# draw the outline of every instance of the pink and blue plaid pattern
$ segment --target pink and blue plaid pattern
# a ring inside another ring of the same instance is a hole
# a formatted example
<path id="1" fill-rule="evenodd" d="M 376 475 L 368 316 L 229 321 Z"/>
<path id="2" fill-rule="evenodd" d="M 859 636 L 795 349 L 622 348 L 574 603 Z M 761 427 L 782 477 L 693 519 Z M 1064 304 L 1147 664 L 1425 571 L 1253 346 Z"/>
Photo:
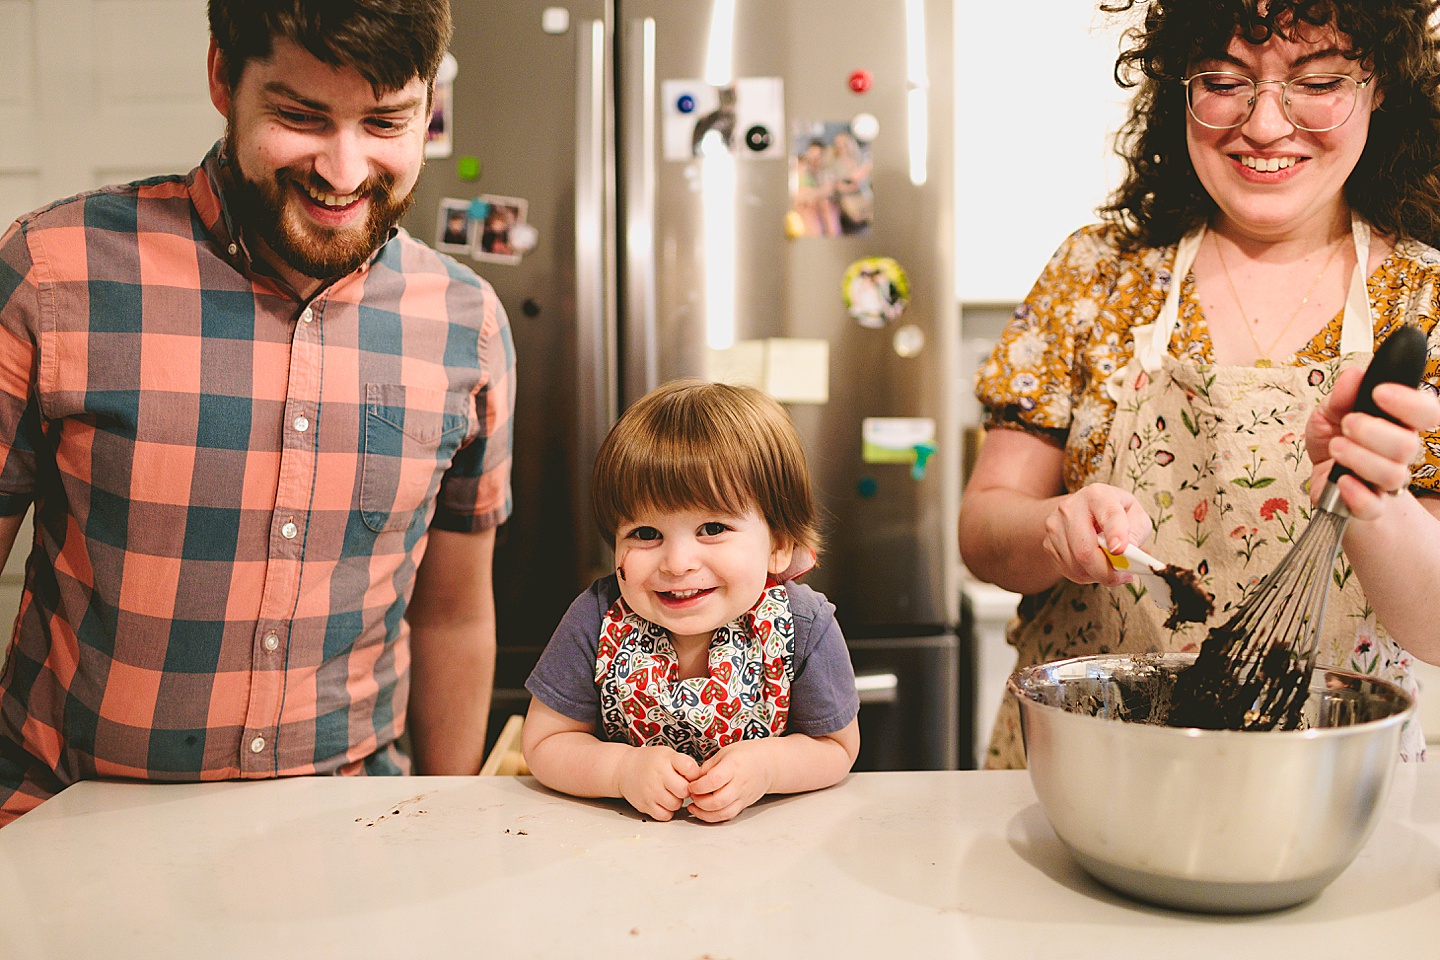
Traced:
<path id="1" fill-rule="evenodd" d="M 397 230 L 365 267 L 325 288 L 307 304 L 251 261 L 224 207 L 225 162 L 216 149 L 192 174 L 103 189 L 54 204 L 15 223 L 0 242 L 0 515 L 17 515 L 34 502 L 36 532 L 21 611 L 0 684 L 0 825 L 74 780 L 104 776 L 186 781 L 323 773 L 401 772 L 403 760 L 392 746 L 405 722 L 409 657 L 404 611 L 429 527 L 469 532 L 499 525 L 509 515 L 514 353 L 505 313 L 490 287 L 468 270 Z"/>

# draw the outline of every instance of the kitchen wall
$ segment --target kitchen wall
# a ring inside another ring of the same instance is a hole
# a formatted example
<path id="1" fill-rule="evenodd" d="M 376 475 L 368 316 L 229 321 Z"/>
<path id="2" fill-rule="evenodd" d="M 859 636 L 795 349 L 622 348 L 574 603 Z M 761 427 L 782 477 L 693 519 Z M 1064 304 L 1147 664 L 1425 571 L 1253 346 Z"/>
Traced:
<path id="1" fill-rule="evenodd" d="M 1132 17 L 1101 14 L 1094 3 L 1048 0 L 1005 8 L 972 0 L 956 0 L 957 92 L 957 295 L 963 304 L 1013 304 L 1025 295 L 1042 265 L 1070 232 L 1095 219 L 1094 209 L 1120 181 L 1123 170 L 1111 147 L 1113 135 L 1123 121 L 1128 95 L 1113 82 L 1112 71 L 1121 33 Z M 966 317 L 966 336 L 973 335 Z"/>
<path id="2" fill-rule="evenodd" d="M 223 122 L 209 102 L 205 74 L 208 39 L 204 0 L 0 0 L 0 131 L 0 222 L 7 224 L 17 215 L 60 197 L 107 183 L 125 181 L 164 172 L 188 170 L 223 131 Z"/>

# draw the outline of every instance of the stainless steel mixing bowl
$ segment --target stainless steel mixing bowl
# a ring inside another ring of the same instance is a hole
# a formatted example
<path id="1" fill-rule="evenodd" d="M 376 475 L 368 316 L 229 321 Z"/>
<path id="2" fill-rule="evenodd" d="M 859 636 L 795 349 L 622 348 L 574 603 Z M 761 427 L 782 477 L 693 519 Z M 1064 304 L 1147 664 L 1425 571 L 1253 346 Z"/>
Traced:
<path id="1" fill-rule="evenodd" d="M 1401 726 L 1414 710 L 1413 700 L 1395 685 L 1362 674 L 1317 669 L 1306 706 L 1308 729 L 1282 732 L 1215 731 L 1170 727 L 1147 721 L 1157 706 L 1163 717 L 1174 675 L 1194 661 L 1194 653 L 1139 656 L 1103 655 L 1065 660 L 1017 670 L 1008 684 L 1018 698 L 1029 769 L 1040 804 L 1059 838 L 1088 873 L 1119 892 L 1156 904 L 1210 912 L 1257 912 L 1291 906 L 1314 897 L 1352 862 L 1374 827 L 1397 761 Z"/>

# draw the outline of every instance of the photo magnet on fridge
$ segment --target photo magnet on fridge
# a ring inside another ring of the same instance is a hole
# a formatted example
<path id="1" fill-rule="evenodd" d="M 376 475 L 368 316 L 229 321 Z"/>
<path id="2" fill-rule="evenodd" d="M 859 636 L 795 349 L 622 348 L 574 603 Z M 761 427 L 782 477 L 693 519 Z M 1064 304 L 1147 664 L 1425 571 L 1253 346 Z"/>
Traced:
<path id="1" fill-rule="evenodd" d="M 842 292 L 845 305 L 850 315 L 863 327 L 879 329 L 900 318 L 908 304 L 910 289 L 908 275 L 893 258 L 886 257 L 869 257 L 854 262 L 846 270 L 842 280 Z"/>
<path id="2" fill-rule="evenodd" d="M 516 244 L 517 234 L 527 233 L 523 229 L 517 230 L 517 226 L 527 223 L 528 200 L 519 198 L 484 194 L 480 199 L 488 205 L 477 229 L 472 232 L 472 245 L 471 256 L 477 260 L 510 264 L 519 264 L 526 249 L 524 244 Z"/>
<path id="3" fill-rule="evenodd" d="M 433 245 L 435 249 L 444 252 L 469 255 L 472 244 L 471 228 L 474 222 L 470 214 L 472 201 L 467 199 L 445 197 L 441 200 L 438 211 L 435 241 Z"/>
<path id="4" fill-rule="evenodd" d="M 787 218 L 787 234 L 792 237 L 826 237 L 864 235 L 869 232 L 875 214 L 872 185 L 873 161 L 870 147 L 852 132 L 850 124 L 842 122 L 799 124 L 791 140 L 791 211 Z"/>
<path id="5" fill-rule="evenodd" d="M 779 159 L 785 155 L 783 140 L 784 123 L 783 82 L 780 78 L 737 78 L 732 84 L 717 87 L 696 79 L 663 81 L 661 85 L 663 157 L 668 161 L 686 161 L 703 155 L 706 150 L 722 150 L 739 159 Z"/>
<path id="6" fill-rule="evenodd" d="M 458 62 L 448 51 L 443 57 L 434 83 L 430 117 L 427 130 L 424 154 L 426 158 L 445 158 L 451 156 L 453 145 L 453 92 L 454 80 L 458 73 Z"/>

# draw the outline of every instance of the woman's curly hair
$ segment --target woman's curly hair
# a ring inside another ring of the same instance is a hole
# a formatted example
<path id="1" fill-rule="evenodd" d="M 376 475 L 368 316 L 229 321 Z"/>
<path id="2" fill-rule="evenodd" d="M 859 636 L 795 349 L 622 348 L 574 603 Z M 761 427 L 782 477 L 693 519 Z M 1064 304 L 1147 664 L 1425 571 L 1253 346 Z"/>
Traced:
<path id="1" fill-rule="evenodd" d="M 1373 71 L 1381 103 L 1372 115 L 1367 143 L 1344 188 L 1348 204 L 1380 231 L 1440 246 L 1440 47 L 1431 20 L 1440 0 L 1215 0 L 1113 0 L 1100 6 L 1107 13 L 1120 13 L 1144 6 L 1144 22 L 1126 32 L 1114 74 L 1120 86 L 1137 88 L 1116 145 L 1128 168 L 1127 178 L 1098 213 L 1120 231 L 1122 243 L 1129 248 L 1169 245 L 1212 216 L 1217 207 L 1196 176 L 1186 143 L 1186 96 L 1180 81 L 1195 60 L 1221 55 L 1236 35 L 1258 45 L 1275 35 L 1292 38 L 1306 27 L 1335 26 L 1353 45 L 1347 56 Z"/>

